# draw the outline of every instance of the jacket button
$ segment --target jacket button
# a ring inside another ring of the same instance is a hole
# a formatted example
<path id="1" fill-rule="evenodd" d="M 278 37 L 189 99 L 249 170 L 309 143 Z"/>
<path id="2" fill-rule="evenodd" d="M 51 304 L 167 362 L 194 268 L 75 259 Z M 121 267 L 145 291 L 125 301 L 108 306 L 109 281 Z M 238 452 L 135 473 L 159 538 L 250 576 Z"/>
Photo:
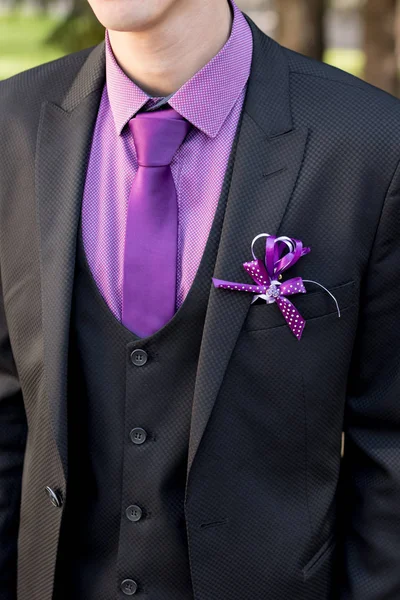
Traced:
<path id="1" fill-rule="evenodd" d="M 141 349 L 135 349 L 130 355 L 132 363 L 136 366 L 142 366 L 146 363 L 148 359 L 148 355 L 147 352 Z"/>
<path id="2" fill-rule="evenodd" d="M 126 515 L 129 520 L 133 522 L 137 522 L 138 521 L 142 518 L 142 514 L 143 514 L 142 510 L 139 506 L 135 505 L 130 505 L 126 510 Z"/>
<path id="3" fill-rule="evenodd" d="M 47 486 L 46 485 L 45 491 L 49 498 L 51 502 L 55 507 L 60 508 L 62 505 L 62 498 L 60 494 L 52 489 L 51 487 Z"/>
<path id="4" fill-rule="evenodd" d="M 130 437 L 132 442 L 137 445 L 143 444 L 146 440 L 147 436 L 147 432 L 142 428 L 138 427 L 137 428 L 133 428 L 130 432 Z"/>
<path id="5" fill-rule="evenodd" d="M 121 584 L 121 588 L 122 592 L 126 595 L 132 595 L 136 593 L 137 589 L 137 584 L 134 580 L 130 579 L 124 579 Z"/>

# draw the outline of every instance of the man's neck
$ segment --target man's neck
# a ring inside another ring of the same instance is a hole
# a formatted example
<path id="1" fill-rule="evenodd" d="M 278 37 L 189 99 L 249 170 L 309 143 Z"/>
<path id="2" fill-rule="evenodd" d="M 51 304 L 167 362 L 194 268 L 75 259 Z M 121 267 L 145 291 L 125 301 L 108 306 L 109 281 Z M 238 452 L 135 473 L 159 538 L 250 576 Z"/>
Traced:
<path id="1" fill-rule="evenodd" d="M 151 96 L 165 96 L 177 90 L 216 55 L 229 38 L 232 24 L 232 10 L 228 0 L 184 0 L 180 4 L 178 1 L 168 15 L 168 20 L 157 23 L 150 29 L 132 32 L 108 30 L 109 37 L 113 52 L 123 71 L 140 87 Z"/>

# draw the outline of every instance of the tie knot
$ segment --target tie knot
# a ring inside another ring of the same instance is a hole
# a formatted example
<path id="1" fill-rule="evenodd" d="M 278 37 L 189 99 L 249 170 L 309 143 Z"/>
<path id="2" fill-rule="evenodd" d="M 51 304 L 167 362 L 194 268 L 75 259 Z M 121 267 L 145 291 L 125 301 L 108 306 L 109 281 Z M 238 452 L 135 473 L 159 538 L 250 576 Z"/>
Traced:
<path id="1" fill-rule="evenodd" d="M 134 140 L 138 161 L 139 166 L 165 166 L 170 164 L 175 153 L 185 138 L 191 127 L 190 123 L 176 111 L 171 106 L 165 109 L 139 113 L 129 121 L 129 127 Z"/>

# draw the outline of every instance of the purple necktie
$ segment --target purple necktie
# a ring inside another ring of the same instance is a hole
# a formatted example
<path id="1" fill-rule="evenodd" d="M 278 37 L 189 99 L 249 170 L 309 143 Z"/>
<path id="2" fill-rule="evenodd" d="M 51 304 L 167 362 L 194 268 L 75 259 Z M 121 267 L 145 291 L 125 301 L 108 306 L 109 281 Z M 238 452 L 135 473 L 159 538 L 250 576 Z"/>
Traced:
<path id="1" fill-rule="evenodd" d="M 122 305 L 122 324 L 141 337 L 153 334 L 172 318 L 176 309 L 178 211 L 176 190 L 170 166 L 172 158 L 191 128 L 191 124 L 172 108 L 139 113 L 129 121 L 129 127 L 134 140 L 139 166 L 130 191 L 128 206 L 124 253 Z"/>

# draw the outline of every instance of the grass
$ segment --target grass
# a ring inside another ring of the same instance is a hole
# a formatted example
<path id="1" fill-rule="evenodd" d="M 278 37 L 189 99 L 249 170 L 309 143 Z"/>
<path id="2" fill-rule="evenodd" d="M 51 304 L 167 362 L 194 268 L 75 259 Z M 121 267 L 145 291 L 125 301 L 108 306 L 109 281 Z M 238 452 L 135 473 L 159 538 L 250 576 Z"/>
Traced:
<path id="1" fill-rule="evenodd" d="M 58 23 L 57 19 L 45 15 L 41 16 L 35 15 L 29 16 L 16 12 L 10 15 L 0 16 L 0 79 L 6 78 L 14 74 L 59 57 L 63 55 L 62 51 L 56 47 L 49 47 L 44 44 L 45 39 Z M 330 49 L 326 51 L 324 59 L 328 63 L 350 72 L 361 77 L 365 58 L 361 50 Z"/>

